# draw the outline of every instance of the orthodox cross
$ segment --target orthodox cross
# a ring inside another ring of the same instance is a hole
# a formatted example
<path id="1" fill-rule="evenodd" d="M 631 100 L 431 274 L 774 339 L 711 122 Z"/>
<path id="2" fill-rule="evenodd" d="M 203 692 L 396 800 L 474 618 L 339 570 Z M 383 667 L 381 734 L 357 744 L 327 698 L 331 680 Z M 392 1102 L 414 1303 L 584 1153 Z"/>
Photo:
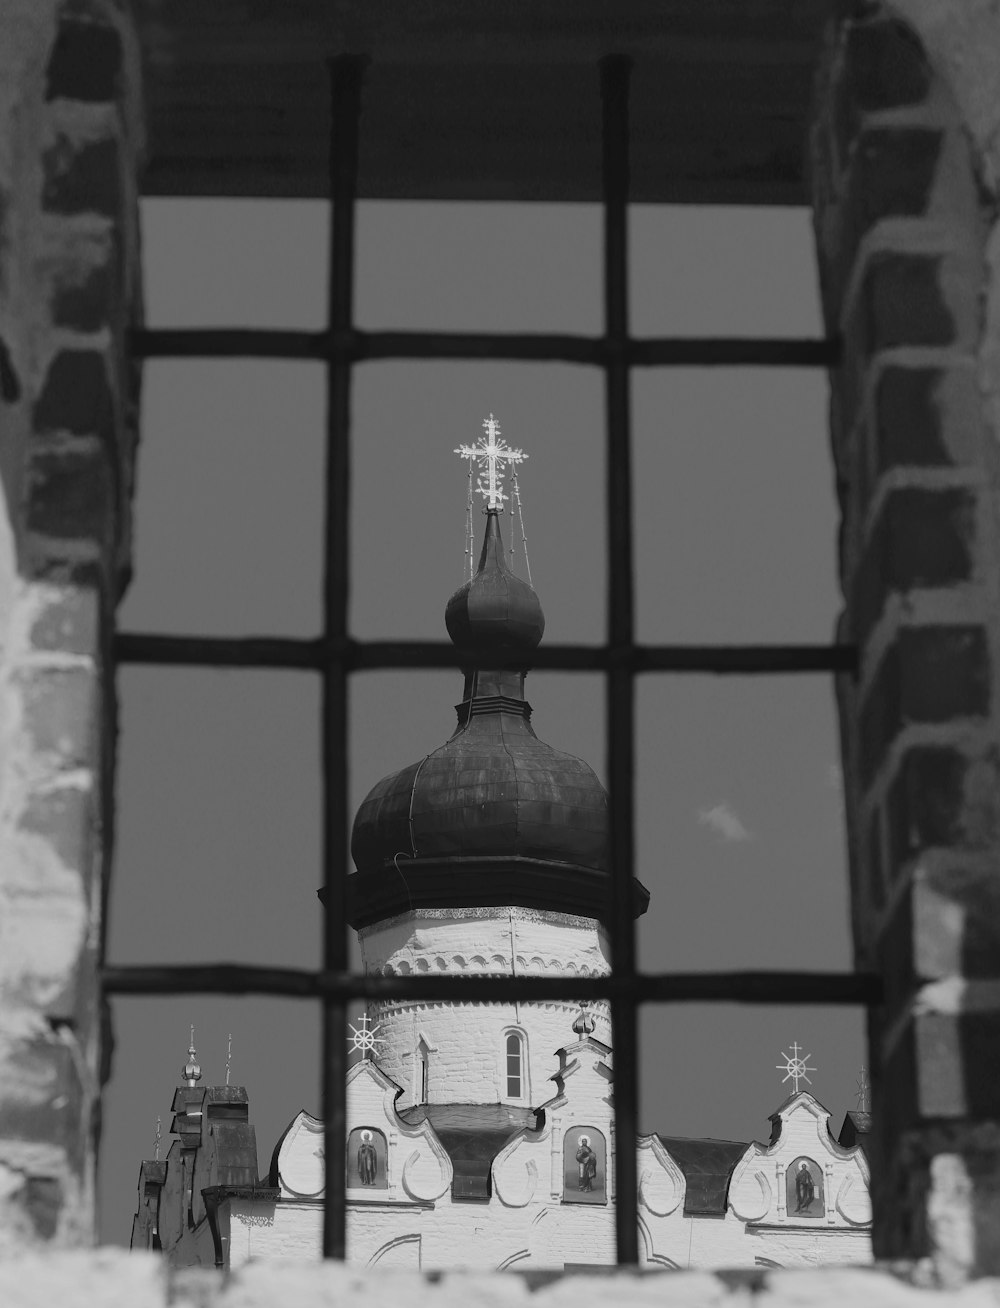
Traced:
<path id="1" fill-rule="evenodd" d="M 860 1075 L 857 1081 L 857 1111 L 863 1113 L 867 1113 L 869 1109 L 870 1084 L 866 1067 L 862 1065 Z"/>
<path id="2" fill-rule="evenodd" d="M 807 1073 L 817 1069 L 807 1064 L 811 1054 L 800 1055 L 800 1047 L 797 1042 L 793 1042 L 790 1054 L 782 1053 L 785 1063 L 776 1065 L 776 1070 L 781 1070 L 785 1072 L 782 1084 L 789 1079 L 793 1080 L 794 1092 L 798 1092 L 800 1079 L 809 1084 L 813 1084 Z"/>
<path id="3" fill-rule="evenodd" d="M 156 1120 L 156 1130 L 154 1140 L 154 1157 L 156 1161 L 159 1161 L 160 1152 L 161 1130 L 162 1119 L 159 1115 Z"/>
<path id="4" fill-rule="evenodd" d="M 499 423 L 491 412 L 489 418 L 483 421 L 484 434 L 475 445 L 461 445 L 453 451 L 470 460 L 470 470 L 473 462 L 479 464 L 476 490 L 487 500 L 487 509 L 503 512 L 503 503 L 508 497 L 503 490 L 504 465 L 511 465 L 516 470 L 516 465 L 528 457 L 523 451 L 509 447 L 501 437 Z"/>

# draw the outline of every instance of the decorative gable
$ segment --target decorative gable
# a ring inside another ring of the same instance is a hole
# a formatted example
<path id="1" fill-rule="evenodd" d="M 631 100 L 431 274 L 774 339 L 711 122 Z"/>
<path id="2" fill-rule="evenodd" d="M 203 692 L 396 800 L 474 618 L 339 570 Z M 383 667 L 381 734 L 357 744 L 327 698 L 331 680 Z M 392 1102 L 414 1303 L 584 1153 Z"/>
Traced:
<path id="1" fill-rule="evenodd" d="M 639 1137 L 638 1144 L 637 1169 L 640 1209 L 645 1208 L 656 1217 L 668 1216 L 679 1207 L 685 1196 L 686 1183 L 684 1174 L 656 1135 Z"/>
<path id="2" fill-rule="evenodd" d="M 437 1200 L 448 1191 L 452 1178 L 451 1162 L 429 1122 L 411 1124 L 400 1119 L 394 1108 L 401 1088 L 381 1071 L 375 1062 L 365 1059 L 350 1069 L 347 1079 L 347 1188 L 349 1200 L 381 1199 L 426 1202 Z M 282 1199 L 320 1201 L 325 1191 L 324 1124 L 302 1109 L 283 1134 L 272 1158 L 271 1184 L 279 1188 Z"/>
<path id="3" fill-rule="evenodd" d="M 753 1142 L 734 1170 L 729 1191 L 729 1204 L 736 1216 L 747 1223 L 806 1227 L 865 1226 L 871 1221 L 868 1163 L 860 1146 L 844 1147 L 832 1135 L 829 1128 L 830 1113 L 806 1091 L 791 1095 L 771 1117 L 772 1133 L 768 1146 Z"/>

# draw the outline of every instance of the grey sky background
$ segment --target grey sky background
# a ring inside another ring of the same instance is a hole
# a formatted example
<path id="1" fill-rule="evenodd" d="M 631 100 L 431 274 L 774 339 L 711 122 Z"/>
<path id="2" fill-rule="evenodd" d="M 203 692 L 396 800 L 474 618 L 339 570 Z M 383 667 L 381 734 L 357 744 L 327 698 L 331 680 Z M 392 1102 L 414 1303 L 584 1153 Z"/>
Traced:
<path id="1" fill-rule="evenodd" d="M 318 682 L 308 673 L 123 669 L 116 870 L 111 899 L 110 961 L 243 961 L 314 967 L 320 960 Z M 639 931 L 644 968 L 850 967 L 845 853 L 832 684 L 827 676 L 711 678 L 646 677 L 639 689 L 638 872 L 653 896 Z M 560 365 L 365 364 L 355 372 L 352 626 L 357 637 L 444 637 L 444 603 L 463 579 L 466 478 L 454 446 L 474 439 L 492 409 L 507 439 L 530 455 L 520 478 L 532 572 L 552 642 L 601 640 L 605 621 L 603 390 L 599 372 Z M 837 608 L 833 472 L 826 439 L 826 378 L 807 371 L 733 369 L 636 372 L 633 389 L 639 638 L 671 642 L 829 641 Z M 137 507 L 136 578 L 119 615 L 122 629 L 178 633 L 315 635 L 320 623 L 324 373 L 314 364 L 204 361 L 146 366 Z M 361 204 L 356 316 L 367 327 L 600 330 L 600 213 L 595 206 Z M 314 1004 L 195 996 L 178 1000 L 115 1000 L 115 1067 L 106 1098 L 101 1173 L 102 1239 L 128 1243 L 140 1159 L 151 1156 L 157 1114 L 167 1148 L 171 1101 L 193 1021 L 206 1083 L 224 1081 L 227 1032 L 233 1035 L 232 1079 L 248 1087 L 263 1173 L 277 1138 L 300 1107 L 319 1113 L 318 1010 Z M 861 1011 L 707 1005 L 643 1009 L 640 1128 L 671 1134 L 760 1139 L 787 1090 L 774 1066 L 794 1039 L 814 1056 L 813 1090 L 840 1126 L 863 1062 Z M 638 334 L 815 335 L 821 331 L 807 211 L 637 207 L 632 211 L 632 329 Z M 303 202 L 143 202 L 147 313 L 150 325 L 321 326 L 325 323 L 327 206 Z M 459 673 L 364 673 L 352 681 L 352 804 L 378 779 L 440 745 L 452 732 Z M 604 771 L 603 695 L 599 677 L 536 672 L 527 681 L 537 734 Z"/>

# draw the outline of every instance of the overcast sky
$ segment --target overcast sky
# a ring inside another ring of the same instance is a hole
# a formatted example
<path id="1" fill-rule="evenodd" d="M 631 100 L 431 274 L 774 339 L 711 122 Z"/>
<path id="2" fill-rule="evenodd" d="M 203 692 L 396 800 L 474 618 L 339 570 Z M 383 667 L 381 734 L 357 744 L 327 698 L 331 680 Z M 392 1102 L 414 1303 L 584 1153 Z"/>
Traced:
<path id="1" fill-rule="evenodd" d="M 119 681 L 122 708 L 116 870 L 111 893 L 110 962 L 232 961 L 319 966 L 319 684 L 312 674 L 124 668 Z M 639 687 L 638 873 L 653 897 L 640 926 L 640 963 L 649 970 L 850 966 L 846 868 L 832 682 L 825 675 L 721 678 L 647 676 Z M 359 367 L 354 388 L 352 625 L 355 636 L 444 638 L 444 603 L 463 579 L 466 475 L 453 447 L 475 439 L 492 409 L 508 442 L 529 453 L 520 478 L 532 572 L 552 642 L 602 640 L 605 618 L 603 387 L 597 370 L 552 365 L 378 364 Z M 826 378 L 810 370 L 680 370 L 633 374 L 638 636 L 662 642 L 830 641 L 837 607 L 833 474 L 826 436 Z M 311 363 L 177 362 L 146 365 L 133 585 L 120 611 L 121 629 L 192 634 L 317 634 L 320 624 L 324 371 Z M 359 207 L 358 321 L 364 327 L 600 330 L 600 217 L 596 206 L 366 204 Z M 105 1109 L 101 1175 L 102 1239 L 128 1243 L 140 1159 L 152 1156 L 157 1114 L 165 1137 L 192 1021 L 207 1084 L 225 1080 L 226 1033 L 233 1032 L 232 1081 L 247 1085 L 263 1174 L 279 1134 L 301 1107 L 319 1114 L 318 1007 L 308 1002 L 194 998 L 114 1001 L 117 1049 Z M 861 1010 L 687 1006 L 643 1009 L 640 1128 L 665 1134 L 767 1139 L 768 1118 L 788 1092 L 775 1066 L 794 1039 L 814 1057 L 813 1092 L 832 1112 L 834 1131 L 852 1107 L 863 1053 Z M 638 334 L 818 335 L 820 326 L 810 226 L 806 210 L 633 209 L 632 329 Z M 327 207 L 317 202 L 143 202 L 147 318 L 150 326 L 324 326 Z M 360 674 L 352 681 L 352 806 L 380 777 L 422 756 L 450 736 L 462 680 L 457 673 Z M 600 678 L 537 672 L 527 682 L 537 735 L 605 770 Z"/>

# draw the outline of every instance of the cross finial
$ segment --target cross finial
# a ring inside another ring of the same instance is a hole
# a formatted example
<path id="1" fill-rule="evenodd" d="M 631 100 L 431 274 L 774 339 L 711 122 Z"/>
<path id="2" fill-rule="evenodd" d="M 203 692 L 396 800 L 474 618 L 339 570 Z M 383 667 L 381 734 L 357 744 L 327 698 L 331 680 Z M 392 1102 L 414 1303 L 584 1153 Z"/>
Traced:
<path id="1" fill-rule="evenodd" d="M 349 1051 L 360 1051 L 365 1058 L 374 1058 L 378 1046 L 386 1041 L 378 1035 L 381 1024 L 369 1026 L 370 1018 L 366 1011 L 362 1016 L 360 1028 L 349 1023 L 351 1034 L 347 1038 L 349 1046 Z"/>
<path id="2" fill-rule="evenodd" d="M 159 1115 L 156 1120 L 156 1128 L 154 1140 L 154 1159 L 159 1162 L 160 1152 L 161 1130 L 162 1119 Z"/>
<path id="3" fill-rule="evenodd" d="M 501 438 L 499 422 L 492 413 L 482 423 L 485 434 L 475 445 L 462 445 L 455 448 L 454 452 L 478 464 L 477 492 L 487 501 L 487 511 L 503 512 L 503 503 L 508 497 L 503 490 L 503 464 L 516 465 L 528 457 L 523 451 L 509 447 Z"/>
<path id="4" fill-rule="evenodd" d="M 227 1037 L 227 1050 L 226 1073 L 226 1086 L 230 1085 L 231 1064 L 232 1042 L 232 1035 L 230 1032 Z"/>
<path id="5" fill-rule="evenodd" d="M 813 1084 L 807 1073 L 817 1069 L 807 1064 L 811 1054 L 800 1054 L 800 1047 L 796 1041 L 792 1045 L 790 1054 L 781 1054 L 786 1063 L 775 1065 L 777 1070 L 785 1071 L 782 1084 L 790 1079 L 793 1081 L 794 1093 L 798 1092 L 800 1079 L 809 1084 Z"/>
<path id="6" fill-rule="evenodd" d="M 862 1065 L 857 1083 L 857 1111 L 864 1113 L 869 1112 L 870 1093 L 870 1084 L 866 1067 Z"/>

